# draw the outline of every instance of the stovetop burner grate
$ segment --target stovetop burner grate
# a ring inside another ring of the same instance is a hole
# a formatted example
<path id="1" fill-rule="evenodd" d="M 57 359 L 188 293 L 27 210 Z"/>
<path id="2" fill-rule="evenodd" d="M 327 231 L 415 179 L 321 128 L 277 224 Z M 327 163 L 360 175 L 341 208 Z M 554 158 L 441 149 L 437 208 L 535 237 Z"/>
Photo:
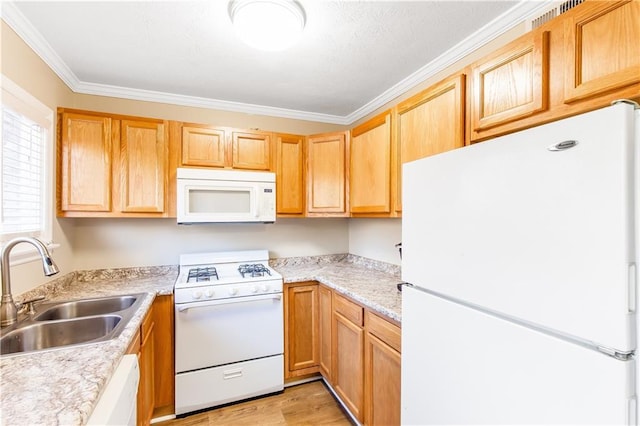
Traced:
<path id="1" fill-rule="evenodd" d="M 187 282 L 193 282 L 191 281 L 200 282 L 206 282 L 219 279 L 217 271 L 215 267 L 204 267 L 200 268 L 194 268 L 190 269 L 188 275 Z"/>
<path id="2" fill-rule="evenodd" d="M 243 264 L 238 267 L 239 272 L 244 279 L 247 275 L 250 277 L 261 277 L 266 275 L 272 275 L 268 268 L 261 264 Z"/>

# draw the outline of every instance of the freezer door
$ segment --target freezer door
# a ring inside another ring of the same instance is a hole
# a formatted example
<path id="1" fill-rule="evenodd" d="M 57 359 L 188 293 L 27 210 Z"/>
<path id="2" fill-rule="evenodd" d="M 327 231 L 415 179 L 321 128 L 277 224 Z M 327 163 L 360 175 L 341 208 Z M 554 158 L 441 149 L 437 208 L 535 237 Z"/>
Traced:
<path id="1" fill-rule="evenodd" d="M 624 351 L 635 349 L 635 254 L 634 229 L 638 214 L 634 209 L 634 146 L 633 108 L 627 104 L 607 108 L 406 164 L 403 173 L 403 280 L 427 287 L 431 290 L 533 322 L 602 345 Z M 575 147 L 563 150 L 559 143 L 576 140 Z"/>
<path id="2" fill-rule="evenodd" d="M 461 424 L 635 424 L 634 361 L 620 361 L 596 351 L 576 345 L 433 296 L 412 288 L 406 288 L 403 292 L 401 420 L 404 425 Z"/>

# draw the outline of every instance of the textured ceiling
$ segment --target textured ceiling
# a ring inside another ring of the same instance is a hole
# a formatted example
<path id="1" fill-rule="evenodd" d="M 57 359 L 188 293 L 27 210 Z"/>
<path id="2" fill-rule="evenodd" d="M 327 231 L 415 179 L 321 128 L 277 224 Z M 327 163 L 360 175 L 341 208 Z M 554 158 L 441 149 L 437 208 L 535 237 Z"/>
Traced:
<path id="1" fill-rule="evenodd" d="M 222 101 L 240 109 L 244 104 L 283 110 L 327 116 L 327 121 L 359 118 L 354 115 L 366 105 L 485 26 L 497 17 L 521 3 L 510 1 L 333 1 L 299 0 L 306 12 L 307 22 L 302 39 L 291 48 L 282 52 L 261 52 L 246 46 L 236 38 L 227 14 L 227 0 L 202 1 L 122 2 L 18 2 L 14 4 L 27 25 L 49 45 L 38 48 L 52 50 L 64 69 L 82 85 L 122 93 L 132 89 L 171 96 L 180 96 L 182 104 L 189 98 Z"/>

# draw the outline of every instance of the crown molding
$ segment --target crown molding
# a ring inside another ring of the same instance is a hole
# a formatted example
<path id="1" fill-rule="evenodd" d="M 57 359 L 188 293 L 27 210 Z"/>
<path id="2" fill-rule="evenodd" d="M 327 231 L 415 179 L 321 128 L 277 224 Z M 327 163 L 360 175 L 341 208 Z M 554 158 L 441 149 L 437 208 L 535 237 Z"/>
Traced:
<path id="1" fill-rule="evenodd" d="M 12 2 L 1 2 L 0 16 L 51 69 L 56 73 L 71 90 L 77 93 L 120 98 L 133 100 L 163 103 L 244 113 L 342 125 L 350 125 L 378 109 L 467 55 L 519 24 L 525 19 L 548 6 L 548 1 L 522 0 L 513 7 L 435 59 L 353 112 L 345 116 L 340 116 L 228 101 L 169 93 L 93 83 L 80 81 L 73 72 L 38 31 L 33 26 Z"/>

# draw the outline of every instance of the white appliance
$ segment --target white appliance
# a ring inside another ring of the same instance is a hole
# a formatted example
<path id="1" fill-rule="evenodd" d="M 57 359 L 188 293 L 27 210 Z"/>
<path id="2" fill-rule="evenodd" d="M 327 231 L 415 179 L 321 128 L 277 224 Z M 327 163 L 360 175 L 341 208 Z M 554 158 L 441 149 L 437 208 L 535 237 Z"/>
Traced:
<path id="1" fill-rule="evenodd" d="M 203 223 L 256 222 L 271 223 L 276 221 L 276 196 L 275 173 L 269 172 L 256 172 L 232 170 L 217 170 L 190 168 L 177 168 L 177 223 L 182 224 Z"/>
<path id="2" fill-rule="evenodd" d="M 180 271 L 175 284 L 175 403 L 177 415 L 283 390 L 284 382 L 284 343 L 282 295 L 283 287 L 282 276 L 268 266 L 268 250 L 252 250 L 246 251 L 188 254 L 180 255 Z"/>
<path id="3" fill-rule="evenodd" d="M 136 354 L 130 354 L 123 357 L 99 399 L 87 423 L 89 425 L 93 425 L 136 426 L 137 393 L 139 380 L 139 366 Z"/>
<path id="4" fill-rule="evenodd" d="M 403 289 L 401 418 L 403 424 L 637 424 L 636 326 L 639 205 L 640 115 L 629 102 L 616 105 L 406 164 L 403 170 L 403 280 L 412 284 Z"/>

